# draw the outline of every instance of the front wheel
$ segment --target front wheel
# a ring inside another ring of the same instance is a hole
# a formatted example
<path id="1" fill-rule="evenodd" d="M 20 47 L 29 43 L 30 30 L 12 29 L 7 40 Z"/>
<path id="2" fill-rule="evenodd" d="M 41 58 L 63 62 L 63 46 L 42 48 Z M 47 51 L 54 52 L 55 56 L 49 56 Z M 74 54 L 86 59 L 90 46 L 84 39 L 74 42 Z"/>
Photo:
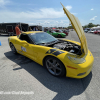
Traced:
<path id="1" fill-rule="evenodd" d="M 50 74 L 54 75 L 55 76 L 64 76 L 66 74 L 66 70 L 62 62 L 56 58 L 54 57 L 49 56 L 49 58 L 48 56 L 45 60 L 45 65 Z"/>
<path id="2" fill-rule="evenodd" d="M 57 36 L 57 38 L 61 38 L 62 37 L 59 33 Z"/>

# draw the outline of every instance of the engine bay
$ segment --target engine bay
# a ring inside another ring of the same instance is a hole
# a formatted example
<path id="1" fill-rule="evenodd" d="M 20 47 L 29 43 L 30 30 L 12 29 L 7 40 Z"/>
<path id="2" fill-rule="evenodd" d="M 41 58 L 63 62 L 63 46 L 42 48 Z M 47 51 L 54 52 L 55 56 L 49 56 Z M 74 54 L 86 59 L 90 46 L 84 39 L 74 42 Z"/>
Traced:
<path id="1" fill-rule="evenodd" d="M 49 43 L 44 46 L 46 46 L 55 48 L 67 51 L 71 53 L 78 54 L 76 55 L 81 55 L 82 54 L 81 50 L 81 46 L 78 45 L 74 43 L 67 41 L 62 40 L 58 40 L 58 42 Z"/>

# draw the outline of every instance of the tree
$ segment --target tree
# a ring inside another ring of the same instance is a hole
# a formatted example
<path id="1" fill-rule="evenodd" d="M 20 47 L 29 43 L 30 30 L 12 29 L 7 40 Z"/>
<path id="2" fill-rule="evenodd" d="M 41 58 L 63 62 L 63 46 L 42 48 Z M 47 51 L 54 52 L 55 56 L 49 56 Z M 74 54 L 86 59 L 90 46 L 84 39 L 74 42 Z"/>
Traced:
<path id="1" fill-rule="evenodd" d="M 84 25 L 86 26 L 83 26 L 83 28 L 88 28 L 88 25 Z"/>
<path id="2" fill-rule="evenodd" d="M 94 27 L 95 25 L 91 23 L 89 23 L 88 26 L 88 28 Z"/>
<path id="3" fill-rule="evenodd" d="M 69 26 L 66 28 L 70 29 L 73 29 L 73 26 Z"/>

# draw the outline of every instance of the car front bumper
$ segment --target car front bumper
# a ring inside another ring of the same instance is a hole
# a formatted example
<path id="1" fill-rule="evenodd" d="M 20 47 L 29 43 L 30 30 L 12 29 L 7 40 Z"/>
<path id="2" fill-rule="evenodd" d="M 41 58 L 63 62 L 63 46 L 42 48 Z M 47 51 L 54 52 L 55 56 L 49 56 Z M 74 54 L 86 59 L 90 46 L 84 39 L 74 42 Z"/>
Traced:
<path id="1" fill-rule="evenodd" d="M 87 56 L 85 58 L 86 61 L 83 63 L 82 64 L 74 64 L 73 63 L 71 65 L 68 65 L 66 66 L 66 77 L 72 77 L 72 78 L 83 78 L 86 77 L 91 72 L 93 66 L 94 59 L 93 56 L 89 50 Z M 71 66 L 70 68 L 68 66 Z M 72 68 L 71 68 L 72 67 Z M 75 67 L 75 68 L 74 68 Z"/>

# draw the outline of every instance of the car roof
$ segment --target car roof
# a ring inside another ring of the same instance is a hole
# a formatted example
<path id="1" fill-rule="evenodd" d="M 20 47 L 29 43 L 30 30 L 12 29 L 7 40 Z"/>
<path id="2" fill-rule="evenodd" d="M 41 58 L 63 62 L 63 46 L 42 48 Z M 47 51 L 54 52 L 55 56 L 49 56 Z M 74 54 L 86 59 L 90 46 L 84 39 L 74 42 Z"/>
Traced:
<path id="1" fill-rule="evenodd" d="M 44 31 L 28 31 L 26 32 L 21 32 L 27 34 L 36 33 L 40 33 Z"/>

